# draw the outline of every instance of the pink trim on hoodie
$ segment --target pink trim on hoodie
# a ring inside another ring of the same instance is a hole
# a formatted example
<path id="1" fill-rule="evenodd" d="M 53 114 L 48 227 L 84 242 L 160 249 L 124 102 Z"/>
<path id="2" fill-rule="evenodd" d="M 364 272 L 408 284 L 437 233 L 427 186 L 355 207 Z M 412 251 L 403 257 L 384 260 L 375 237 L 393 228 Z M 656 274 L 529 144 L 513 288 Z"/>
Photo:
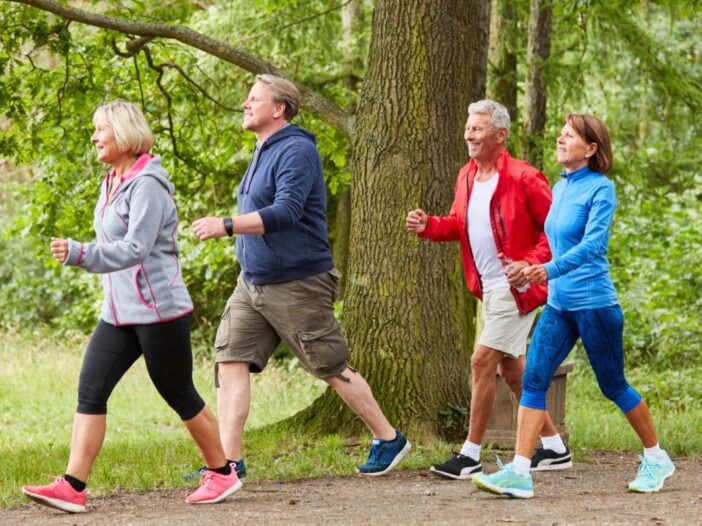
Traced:
<path id="1" fill-rule="evenodd" d="M 141 303 L 147 308 L 151 310 L 155 310 L 155 306 L 146 302 L 146 301 L 142 294 L 141 294 L 138 282 L 138 274 L 143 270 L 143 266 L 139 265 L 136 269 L 134 273 L 134 287 L 138 298 Z"/>
<path id="2" fill-rule="evenodd" d="M 121 325 L 121 324 L 117 315 L 117 311 L 114 299 L 114 289 L 112 281 L 111 273 L 108 273 L 107 276 L 109 282 L 110 288 L 110 300 L 112 312 L 116 327 Z"/>
<path id="3" fill-rule="evenodd" d="M 158 310 L 157 305 L 157 300 L 154 294 L 149 281 L 148 276 L 144 267 L 143 265 L 144 264 L 140 265 L 150 294 L 153 302 L 153 308 L 159 319 L 161 319 L 161 316 Z"/>
<path id="4" fill-rule="evenodd" d="M 114 324 L 117 326 L 144 326 L 165 323 L 181 318 L 186 315 L 192 313 L 194 309 L 190 308 L 183 312 L 167 318 L 161 318 L 156 321 L 147 323 L 140 323 L 118 324 Z"/>
<path id="5" fill-rule="evenodd" d="M 118 201 L 113 202 L 114 209 L 114 213 L 123 224 L 124 226 L 128 228 L 128 224 L 127 223 L 124 219 L 122 215 L 118 212 L 117 205 L 118 205 Z M 123 200 L 124 198 L 124 194 L 121 194 L 119 198 L 117 198 Z"/>
<path id="6" fill-rule="evenodd" d="M 82 259 L 84 252 L 84 247 L 83 243 L 80 243 L 80 247 L 79 252 L 76 263 L 74 264 L 77 266 L 79 266 L 82 260 Z"/>
<path id="7" fill-rule="evenodd" d="M 148 163 L 154 156 L 147 153 L 142 154 L 132 166 L 128 172 L 125 177 L 122 178 L 122 182 L 128 181 L 134 178 Z"/>
<path id="8" fill-rule="evenodd" d="M 114 192 L 113 197 L 116 195 L 116 191 L 123 183 L 132 179 L 138 175 L 138 174 L 155 155 L 153 156 L 147 153 L 140 156 L 121 180 Z M 116 176 L 116 170 L 112 169 L 106 176 L 106 205 L 109 201 L 109 181 Z"/>
<path id="9" fill-rule="evenodd" d="M 176 223 L 171 235 L 173 245 L 172 248 L 173 253 L 169 254 L 175 259 L 176 270 L 174 275 L 172 279 L 169 283 L 169 287 L 172 288 L 176 280 L 180 273 L 180 269 L 179 260 L 175 253 L 177 247 L 177 243 L 176 236 L 179 223 L 178 218 L 176 214 Z"/>

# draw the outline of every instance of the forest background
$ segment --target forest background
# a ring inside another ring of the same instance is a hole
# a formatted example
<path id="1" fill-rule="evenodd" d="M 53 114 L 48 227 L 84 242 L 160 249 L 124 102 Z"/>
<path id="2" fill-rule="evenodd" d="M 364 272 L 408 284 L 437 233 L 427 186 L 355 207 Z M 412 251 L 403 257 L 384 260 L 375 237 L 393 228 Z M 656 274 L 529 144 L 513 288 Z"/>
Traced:
<path id="1" fill-rule="evenodd" d="M 357 361 L 390 417 L 422 439 L 453 438 L 463 431 L 462 418 L 470 402 L 468 371 L 478 312 L 462 281 L 457 246 L 440 246 L 411 239 L 403 230 L 405 211 L 420 206 L 434 215 L 448 212 L 458 169 L 468 158 L 461 138 L 468 102 L 486 95 L 506 103 L 513 116 L 508 149 L 542 168 L 553 184 L 560 175 L 553 148 L 565 115 L 571 111 L 593 113 L 608 123 L 613 141 L 618 204 L 608 255 L 626 320 L 625 349 L 629 378 L 658 414 L 678 415 L 688 430 L 702 430 L 702 418 L 694 403 L 702 398 L 699 313 L 702 306 L 701 162 L 702 58 L 701 8 L 697 2 L 630 0 L 404 2 L 345 0 L 79 1 L 63 13 L 64 2 L 0 1 L 0 327 L 3 333 L 3 358 L 17 367 L 39 367 L 45 355 L 72 341 L 78 348 L 95 325 L 101 297 L 98 277 L 56 265 L 49 257 L 48 241 L 52 235 L 92 240 L 92 210 L 105 169 L 96 162 L 89 140 L 95 106 L 118 96 L 141 104 L 157 136 L 153 151 L 160 153 L 177 189 L 182 270 L 195 304 L 194 346 L 203 370 L 212 359 L 211 343 L 221 311 L 239 272 L 231 242 L 200 243 L 189 230 L 193 218 L 236 213 L 235 191 L 251 155 L 256 138 L 241 129 L 241 108 L 255 73 L 273 71 L 304 85 L 302 114 L 296 122 L 316 133 L 328 187 L 330 236 L 337 265 L 345 273 L 344 296 L 337 309 Z M 326 392 L 304 409 L 323 389 L 309 381 L 304 403 L 258 423 L 267 423 L 302 410 L 292 421 L 304 427 L 343 435 L 358 431 L 358 423 Z M 582 353 L 573 354 L 576 366 L 569 390 L 570 418 L 591 419 L 598 396 Z M 12 430 L 21 411 L 9 388 L 0 391 L 0 424 L 11 445 L 25 435 Z M 666 436 L 680 453 L 702 448 L 682 426 Z M 278 366 L 295 376 L 297 366 L 284 349 L 278 351 Z M 176 25 L 228 46 L 205 48 Z M 65 386 L 73 390 L 78 371 L 70 371 Z M 7 358 L 18 354 L 30 356 L 21 366 Z M 98 18 L 74 19 L 79 9 Z M 5 378 L 17 373 L 5 365 Z"/>

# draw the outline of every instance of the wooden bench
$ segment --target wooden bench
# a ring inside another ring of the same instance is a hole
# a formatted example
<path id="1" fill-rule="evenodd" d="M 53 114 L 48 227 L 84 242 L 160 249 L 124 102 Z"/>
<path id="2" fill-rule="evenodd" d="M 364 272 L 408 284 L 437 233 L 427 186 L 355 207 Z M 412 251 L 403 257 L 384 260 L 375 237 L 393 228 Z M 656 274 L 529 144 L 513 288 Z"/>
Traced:
<path id="1" fill-rule="evenodd" d="M 514 399 L 512 393 L 498 375 L 496 379 L 497 385 L 497 395 L 494 410 L 489 421 L 483 443 L 492 445 L 501 448 L 514 448 L 516 439 L 518 403 Z M 569 439 L 569 431 L 565 423 L 565 407 L 567 374 L 573 370 L 572 364 L 564 364 L 559 367 L 554 376 L 547 394 L 547 410 L 563 440 L 567 443 Z"/>

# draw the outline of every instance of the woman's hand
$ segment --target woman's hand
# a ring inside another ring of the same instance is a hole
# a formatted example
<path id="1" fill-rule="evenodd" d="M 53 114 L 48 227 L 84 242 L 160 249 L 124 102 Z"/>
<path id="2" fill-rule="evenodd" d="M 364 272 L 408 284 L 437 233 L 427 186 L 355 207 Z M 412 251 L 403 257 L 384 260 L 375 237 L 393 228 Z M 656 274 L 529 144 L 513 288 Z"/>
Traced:
<path id="1" fill-rule="evenodd" d="M 66 239 L 51 237 L 51 252 L 53 256 L 58 262 L 63 263 L 65 262 L 68 256 L 68 242 Z"/>
<path id="2" fill-rule="evenodd" d="M 416 209 L 408 213 L 406 220 L 406 225 L 407 231 L 413 233 L 418 234 L 422 232 L 426 229 L 428 215 L 420 209 Z"/>
<path id="3" fill-rule="evenodd" d="M 522 271 L 523 275 L 526 277 L 528 281 L 532 283 L 537 284 L 543 283 L 548 281 L 548 275 L 543 265 L 538 264 L 525 267 Z"/>
<path id="4" fill-rule="evenodd" d="M 521 261 L 516 261 L 508 265 L 505 269 L 507 280 L 510 285 L 518 289 L 520 289 L 528 284 L 529 281 L 522 270 L 529 267 L 529 263 L 525 260 L 519 260 Z"/>

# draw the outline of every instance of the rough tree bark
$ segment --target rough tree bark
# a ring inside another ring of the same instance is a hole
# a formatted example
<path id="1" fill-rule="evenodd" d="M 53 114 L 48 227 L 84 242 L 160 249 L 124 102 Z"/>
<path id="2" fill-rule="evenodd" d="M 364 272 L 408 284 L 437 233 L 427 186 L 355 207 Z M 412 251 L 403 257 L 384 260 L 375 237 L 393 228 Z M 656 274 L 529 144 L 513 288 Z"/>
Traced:
<path id="1" fill-rule="evenodd" d="M 468 401 L 468 356 L 472 349 L 474 301 L 468 301 L 456 244 L 431 243 L 406 234 L 403 224 L 407 211 L 420 206 L 430 213 L 446 215 L 452 201 L 457 171 L 467 158 L 462 136 L 468 101 L 484 96 L 486 71 L 489 1 L 457 0 L 437 2 L 391 0 L 376 2 L 367 70 L 359 101 L 354 152 L 353 220 L 344 327 L 353 353 L 352 363 L 367 378 L 391 423 L 410 430 L 414 436 L 436 436 L 441 427 L 439 412 L 450 404 L 466 405 Z M 360 424 L 333 393 L 327 392 L 300 416 L 323 428 L 355 430 Z"/>
<path id="2" fill-rule="evenodd" d="M 552 0 L 531 0 L 527 55 L 527 73 L 525 95 L 526 112 L 525 117 L 525 131 L 522 155 L 534 166 L 539 168 L 543 166 L 543 136 L 546 120 L 546 108 L 547 90 L 542 77 L 546 62 L 550 53 L 551 20 L 552 16 Z"/>
<path id="3" fill-rule="evenodd" d="M 342 8 L 341 16 L 342 22 L 342 48 L 346 61 L 343 68 L 346 73 L 343 79 L 344 85 L 350 96 L 346 110 L 353 114 L 356 110 L 359 81 L 362 77 L 365 68 L 364 59 L 365 54 L 364 29 L 364 15 L 362 3 L 358 0 L 349 0 Z M 340 193 L 337 197 L 334 230 L 335 238 L 333 246 L 333 254 L 335 266 L 339 269 L 342 274 L 340 281 L 342 299 L 345 293 L 348 269 L 348 260 L 351 224 L 351 186 Z"/>
<path id="4" fill-rule="evenodd" d="M 518 89 L 517 84 L 518 14 L 513 0 L 493 0 L 491 10 L 490 41 L 488 62 L 490 66 L 488 77 L 488 96 L 506 106 L 511 117 L 512 123 L 516 123 L 518 119 L 518 108 L 517 103 Z"/>

